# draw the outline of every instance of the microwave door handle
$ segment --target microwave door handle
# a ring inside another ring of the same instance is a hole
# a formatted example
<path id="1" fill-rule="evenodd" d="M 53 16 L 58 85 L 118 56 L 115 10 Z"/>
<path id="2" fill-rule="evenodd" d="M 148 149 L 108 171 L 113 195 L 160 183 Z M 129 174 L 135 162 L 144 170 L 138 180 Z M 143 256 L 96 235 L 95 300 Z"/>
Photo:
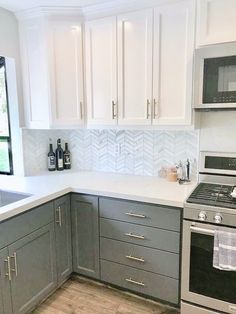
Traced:
<path id="1" fill-rule="evenodd" d="M 213 235 L 215 234 L 215 230 L 208 229 L 202 228 L 191 226 L 190 225 L 190 230 L 195 232 L 209 235 Z"/>

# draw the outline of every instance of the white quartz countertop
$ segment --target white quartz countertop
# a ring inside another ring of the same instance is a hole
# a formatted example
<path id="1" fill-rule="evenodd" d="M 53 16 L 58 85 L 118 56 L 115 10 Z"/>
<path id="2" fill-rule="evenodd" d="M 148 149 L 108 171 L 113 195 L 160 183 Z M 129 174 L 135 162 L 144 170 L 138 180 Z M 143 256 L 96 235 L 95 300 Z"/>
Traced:
<path id="1" fill-rule="evenodd" d="M 180 185 L 176 182 L 168 182 L 167 180 L 156 177 L 127 175 L 99 172 L 74 172 L 70 170 L 68 171 L 50 173 L 46 172 L 38 176 L 25 177 L 9 176 L 0 176 L 0 189 L 5 190 L 32 194 L 32 196 L 5 206 L 0 207 L 0 221 L 4 220 L 32 208 L 68 193 L 73 192 L 118 198 L 144 202 L 171 206 L 182 207 L 185 200 L 197 184 L 193 182 L 187 185 Z"/>

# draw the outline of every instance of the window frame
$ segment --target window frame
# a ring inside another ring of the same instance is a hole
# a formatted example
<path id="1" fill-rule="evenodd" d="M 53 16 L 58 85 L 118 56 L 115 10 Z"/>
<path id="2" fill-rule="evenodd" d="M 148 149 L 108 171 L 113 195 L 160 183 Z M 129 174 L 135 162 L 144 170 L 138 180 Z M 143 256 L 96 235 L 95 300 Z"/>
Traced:
<path id="1" fill-rule="evenodd" d="M 10 170 L 8 171 L 1 171 L 0 169 L 0 175 L 13 175 L 14 171 L 13 170 L 13 163 L 12 148 L 11 133 L 10 116 L 9 103 L 8 90 L 7 79 L 7 75 L 5 57 L 1 56 L 0 56 L 0 60 L 3 59 L 3 62 L 0 62 L 0 66 L 4 66 L 5 70 L 5 82 L 6 94 L 7 110 L 7 114 L 9 131 L 9 135 L 7 136 L 1 136 L 0 134 L 0 142 L 5 141 L 7 142 L 8 146 L 8 152 L 9 166 Z"/>

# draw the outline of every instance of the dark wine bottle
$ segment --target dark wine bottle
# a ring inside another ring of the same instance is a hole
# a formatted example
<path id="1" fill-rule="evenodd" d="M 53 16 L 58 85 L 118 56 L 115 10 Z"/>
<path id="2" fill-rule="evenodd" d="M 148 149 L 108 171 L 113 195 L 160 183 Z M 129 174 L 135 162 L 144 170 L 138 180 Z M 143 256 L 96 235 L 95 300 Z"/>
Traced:
<path id="1" fill-rule="evenodd" d="M 56 169 L 56 157 L 54 152 L 53 151 L 53 146 L 50 142 L 49 146 L 48 159 L 48 170 L 51 171 L 55 171 Z"/>
<path id="2" fill-rule="evenodd" d="M 64 169 L 71 169 L 71 156 L 70 152 L 68 148 L 68 143 L 65 143 L 64 158 Z"/>
<path id="3" fill-rule="evenodd" d="M 56 168 L 59 172 L 60 171 L 64 170 L 63 161 L 63 154 L 64 156 L 63 150 L 61 146 L 61 139 L 58 139 L 57 142 L 56 157 Z"/>

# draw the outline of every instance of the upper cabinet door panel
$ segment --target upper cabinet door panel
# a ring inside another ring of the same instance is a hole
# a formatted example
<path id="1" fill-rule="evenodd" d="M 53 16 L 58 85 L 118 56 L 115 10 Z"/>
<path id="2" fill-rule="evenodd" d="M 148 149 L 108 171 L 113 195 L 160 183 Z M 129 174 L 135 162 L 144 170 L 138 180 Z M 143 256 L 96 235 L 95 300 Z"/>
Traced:
<path id="1" fill-rule="evenodd" d="M 24 96 L 26 125 L 28 128 L 47 128 L 49 125 L 48 96 L 49 90 L 48 86 L 49 82 L 47 64 L 47 56 L 45 53 L 46 48 L 45 35 L 45 29 L 42 22 L 38 19 L 23 23 L 20 24 L 21 46 L 23 77 Z"/>
<path id="2" fill-rule="evenodd" d="M 52 93 L 52 112 L 53 126 L 75 125 L 75 126 L 82 122 L 83 116 L 82 108 L 83 102 L 83 77 L 82 54 L 82 33 L 81 26 L 78 22 L 74 21 L 57 22 L 53 21 L 50 25 L 51 60 L 50 64 L 52 65 L 51 71 Z"/>
<path id="3" fill-rule="evenodd" d="M 236 39 L 236 31 L 235 33 L 236 25 L 236 0 L 197 0 L 198 7 L 197 30 L 197 43 L 199 46 L 203 45 L 235 41 Z"/>
<path id="4" fill-rule="evenodd" d="M 119 124 L 132 125 L 145 125 L 151 123 L 151 108 L 150 104 L 152 95 L 152 40 L 153 18 L 153 13 L 152 9 L 129 13 L 118 16 L 118 100 Z"/>
<path id="5" fill-rule="evenodd" d="M 88 124 L 95 124 L 112 125 L 117 123 L 116 111 L 117 95 L 117 70 L 116 31 L 116 17 L 110 17 L 88 22 L 85 25 L 86 56 L 87 104 Z"/>
<path id="6" fill-rule="evenodd" d="M 178 3 L 166 5 L 155 8 L 154 13 L 154 54 L 153 58 L 154 62 L 153 75 L 153 93 L 154 105 L 153 124 L 172 125 L 177 125 L 190 124 L 191 120 L 191 106 L 192 84 L 192 71 L 194 44 L 194 32 L 195 18 L 193 1 L 182 1 Z"/>

